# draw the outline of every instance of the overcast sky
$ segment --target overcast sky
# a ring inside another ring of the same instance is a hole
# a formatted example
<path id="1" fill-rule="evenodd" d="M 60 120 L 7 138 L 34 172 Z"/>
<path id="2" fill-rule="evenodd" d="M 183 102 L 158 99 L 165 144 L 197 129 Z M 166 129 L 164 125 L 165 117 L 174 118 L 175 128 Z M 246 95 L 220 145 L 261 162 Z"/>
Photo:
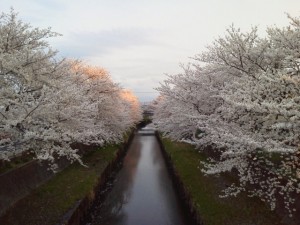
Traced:
<path id="1" fill-rule="evenodd" d="M 257 24 L 262 35 L 266 27 L 274 25 L 282 26 L 289 25 L 285 13 L 289 13 L 293 16 L 300 16 L 300 0 L 105 0 L 0 0 L 0 11 L 8 12 L 10 7 L 13 7 L 23 21 L 31 23 L 32 26 L 41 28 L 52 27 L 52 30 L 61 33 L 63 37 L 58 37 L 51 41 L 52 46 L 60 51 L 60 56 L 83 59 L 90 64 L 106 68 L 110 73 L 113 79 L 123 87 L 133 90 L 141 101 L 150 101 L 158 95 L 154 89 L 165 78 L 165 74 L 172 74 L 180 72 L 179 63 L 186 63 L 191 60 L 189 58 L 200 52 L 217 37 L 222 35 L 231 23 L 245 31 Z"/>

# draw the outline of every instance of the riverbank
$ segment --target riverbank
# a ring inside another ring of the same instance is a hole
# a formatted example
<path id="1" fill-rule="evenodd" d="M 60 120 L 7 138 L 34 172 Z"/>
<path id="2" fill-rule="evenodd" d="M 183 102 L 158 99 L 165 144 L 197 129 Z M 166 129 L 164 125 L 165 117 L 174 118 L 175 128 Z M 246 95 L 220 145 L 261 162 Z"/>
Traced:
<path id="1" fill-rule="evenodd" d="M 228 184 L 232 181 L 232 177 L 224 175 L 219 177 L 209 176 L 204 176 L 201 170 L 200 160 L 205 160 L 205 155 L 200 153 L 190 145 L 183 143 L 173 142 L 168 139 L 163 138 L 162 141 L 164 148 L 170 159 L 174 167 L 186 190 L 191 197 L 192 205 L 204 225 L 246 225 L 250 224 L 261 225 L 281 225 L 281 219 L 262 202 L 256 198 L 250 198 L 243 194 L 238 195 L 238 197 L 224 198 L 218 198 L 222 190 Z"/>
<path id="2" fill-rule="evenodd" d="M 110 164 L 116 158 L 119 151 L 123 146 L 123 144 L 119 145 L 112 145 L 92 150 L 88 154 L 83 157 L 83 161 L 87 167 L 84 167 L 78 163 L 74 163 L 46 183 L 34 190 L 33 190 L 31 194 L 19 201 L 12 207 L 7 212 L 0 220 L 0 224 L 11 225 L 52 225 L 64 223 L 63 219 L 68 220 L 76 207 L 85 197 L 92 198 L 94 193 L 94 188 L 99 182 L 99 178 Z"/>

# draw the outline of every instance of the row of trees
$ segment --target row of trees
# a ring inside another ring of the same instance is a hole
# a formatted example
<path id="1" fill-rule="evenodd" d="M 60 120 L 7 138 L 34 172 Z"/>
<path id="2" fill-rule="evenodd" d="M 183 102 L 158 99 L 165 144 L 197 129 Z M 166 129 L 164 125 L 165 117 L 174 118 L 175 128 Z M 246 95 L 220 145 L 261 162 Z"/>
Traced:
<path id="1" fill-rule="evenodd" d="M 46 39 L 59 35 L 48 29 L 34 28 L 18 19 L 16 14 L 13 10 L 8 14 L 2 14 L 0 18 L 0 158 L 8 159 L 18 153 L 27 150 L 33 151 L 38 159 L 45 159 L 54 162 L 55 157 L 66 156 L 71 160 L 80 160 L 76 149 L 71 148 L 72 143 L 79 143 L 101 145 L 122 140 L 124 133 L 142 118 L 137 98 L 130 91 L 122 89 L 119 85 L 112 80 L 107 71 L 98 67 L 93 67 L 76 60 L 57 60 L 57 52 L 51 49 Z"/>
<path id="2" fill-rule="evenodd" d="M 294 202 L 300 191 L 300 85 L 300 19 L 288 16 L 291 25 L 282 28 L 274 27 L 268 28 L 266 37 L 262 38 L 258 36 L 256 27 L 252 28 L 249 33 L 244 33 L 232 26 L 227 31 L 224 37 L 217 38 L 205 51 L 193 57 L 193 62 L 182 67 L 182 73 L 169 76 L 157 89 L 161 95 L 157 100 L 156 112 L 154 118 L 154 122 L 163 133 L 174 140 L 191 143 L 201 150 L 211 148 L 216 151 L 204 165 L 203 172 L 207 174 L 217 174 L 234 171 L 238 174 L 239 182 L 233 184 L 225 190 L 223 196 L 236 195 L 242 191 L 248 192 L 250 196 L 258 196 L 264 201 L 268 202 L 273 210 L 277 202 L 284 202 L 291 216 L 294 210 Z"/>

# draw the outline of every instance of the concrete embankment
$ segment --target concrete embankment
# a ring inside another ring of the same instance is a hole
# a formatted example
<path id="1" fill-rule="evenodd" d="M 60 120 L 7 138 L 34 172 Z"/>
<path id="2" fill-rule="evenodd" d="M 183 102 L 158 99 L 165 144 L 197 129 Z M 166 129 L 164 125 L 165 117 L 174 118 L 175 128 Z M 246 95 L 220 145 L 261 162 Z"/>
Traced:
<path id="1" fill-rule="evenodd" d="M 6 172 L 0 175 L 0 216 L 4 214 L 6 210 L 18 201 L 27 195 L 33 190 L 50 179 L 56 174 L 51 170 L 49 170 L 49 165 L 45 162 L 39 162 L 38 160 L 34 160 L 27 163 L 20 167 Z M 65 168 L 69 163 L 67 159 L 62 159 L 57 162 L 59 171 Z"/>
<path id="2" fill-rule="evenodd" d="M 42 182 L 42 185 L 37 185 L 40 187 L 34 187 L 30 189 L 28 194 L 24 197 L 12 204 L 0 218 L 0 224 L 13 225 L 41 225 L 67 224 L 76 221 L 76 216 L 82 218 L 74 213 L 78 208 L 82 208 L 78 211 L 82 214 L 86 199 L 92 199 L 96 192 L 95 186 L 99 183 L 105 182 L 103 177 L 107 177 L 115 163 L 122 157 L 131 139 L 130 136 L 125 143 L 117 145 L 111 145 L 100 148 L 95 146 L 78 146 L 82 151 L 86 152 L 82 158 L 83 162 L 89 167 L 82 167 L 79 163 L 75 163 L 69 166 L 62 171 Z M 41 177 L 47 176 L 47 174 L 29 169 L 24 165 L 20 170 L 20 174 L 24 174 L 34 180 L 36 175 L 31 173 L 41 173 Z M 11 176 L 7 176 L 12 181 L 5 183 L 7 187 L 17 185 L 19 181 Z M 47 172 L 52 173 L 46 169 Z M 27 164 L 31 165 L 32 162 Z"/>
<path id="3" fill-rule="evenodd" d="M 162 142 L 158 132 L 156 132 L 155 135 L 157 139 L 167 166 L 169 172 L 172 178 L 172 181 L 178 196 L 185 212 L 184 212 L 187 216 L 189 219 L 189 224 L 202 225 L 203 225 L 203 222 L 194 205 L 192 198 L 184 184 L 181 179 L 172 162 L 172 160 L 165 149 L 165 147 Z"/>
<path id="4" fill-rule="evenodd" d="M 98 179 L 97 183 L 94 187 L 82 200 L 78 201 L 76 205 L 68 212 L 64 216 L 61 221 L 58 225 L 80 225 L 87 217 L 94 203 L 96 198 L 102 198 L 102 194 L 101 194 L 106 187 L 108 180 L 111 179 L 112 174 L 118 170 L 121 162 L 124 157 L 125 156 L 129 146 L 131 143 L 134 136 L 134 132 L 132 132 L 127 141 L 121 146 L 117 152 L 114 158 L 105 168 Z"/>

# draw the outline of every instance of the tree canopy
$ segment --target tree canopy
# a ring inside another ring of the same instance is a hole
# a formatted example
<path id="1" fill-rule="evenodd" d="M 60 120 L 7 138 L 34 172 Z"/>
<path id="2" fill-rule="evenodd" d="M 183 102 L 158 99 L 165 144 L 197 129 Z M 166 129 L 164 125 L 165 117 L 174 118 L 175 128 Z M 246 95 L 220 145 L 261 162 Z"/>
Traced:
<path id="1" fill-rule="evenodd" d="M 132 93 L 123 89 L 112 80 L 108 72 L 102 68 L 91 66 L 76 60 L 58 59 L 56 51 L 52 50 L 46 39 L 60 35 L 48 29 L 34 28 L 18 19 L 17 14 L 13 10 L 7 14 L 3 13 L 0 18 L 0 144 L 0 159 L 8 159 L 26 150 L 33 151 L 38 159 L 44 159 L 54 162 L 56 157 L 65 156 L 71 160 L 81 160 L 76 149 L 71 148 L 71 144 L 78 143 L 102 145 L 106 143 L 121 141 L 125 132 L 141 119 L 141 114 L 138 101 Z"/>
<path id="2" fill-rule="evenodd" d="M 203 172 L 210 174 L 217 174 L 230 171 L 237 171 L 239 183 L 234 183 L 224 191 L 224 196 L 235 195 L 242 191 L 246 191 L 251 196 L 258 196 L 263 200 L 268 202 L 273 210 L 279 201 L 283 201 L 291 216 L 295 209 L 293 204 L 297 195 L 300 191 L 300 154 L 299 150 L 300 142 L 300 90 L 299 86 L 300 82 L 300 19 L 289 16 L 290 25 L 282 28 L 274 27 L 267 28 L 267 36 L 261 39 L 258 35 L 256 27 L 245 33 L 231 26 L 223 37 L 219 37 L 203 52 L 193 57 L 193 61 L 188 65 L 182 66 L 182 73 L 171 75 L 157 88 L 161 95 L 154 118 L 157 127 L 167 136 L 174 140 L 189 142 L 201 150 L 212 149 L 218 154 L 210 154 L 210 160 L 203 162 L 206 168 Z"/>

